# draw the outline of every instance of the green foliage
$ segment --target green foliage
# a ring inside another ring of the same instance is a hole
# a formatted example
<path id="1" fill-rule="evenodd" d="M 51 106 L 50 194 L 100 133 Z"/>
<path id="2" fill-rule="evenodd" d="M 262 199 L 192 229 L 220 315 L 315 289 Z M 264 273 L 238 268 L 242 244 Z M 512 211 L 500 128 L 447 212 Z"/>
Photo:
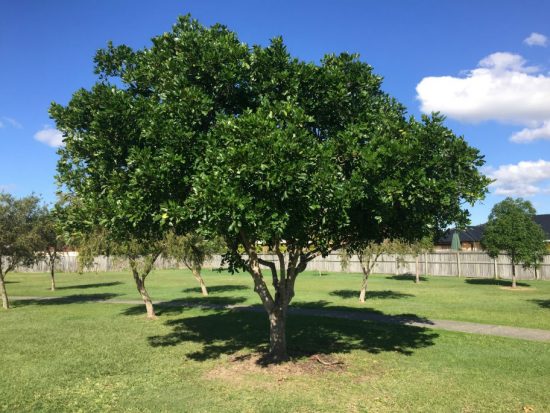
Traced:
<path id="1" fill-rule="evenodd" d="M 39 243 L 37 252 L 48 256 L 51 258 L 57 258 L 59 253 L 62 252 L 66 245 L 65 240 L 62 234 L 62 224 L 59 219 L 64 216 L 59 214 L 59 210 L 57 207 L 50 210 L 46 209 L 42 209 L 42 213 L 37 221 L 34 229 Z"/>
<path id="2" fill-rule="evenodd" d="M 526 268 L 536 266 L 540 263 L 547 252 L 546 247 L 544 230 L 532 219 L 536 212 L 530 201 L 520 199 L 507 198 L 494 206 L 489 216 L 481 242 L 482 246 L 490 256 L 495 257 L 502 252 L 510 256 L 513 264 L 521 264 Z"/>
<path id="3" fill-rule="evenodd" d="M 34 253 L 39 250 L 41 240 L 37 231 L 38 224 L 44 215 L 44 209 L 40 204 L 40 199 L 35 196 L 29 196 L 18 199 L 7 193 L 0 193 L 0 276 L 3 279 L 6 273 L 13 270 L 19 265 L 32 265 L 40 256 Z"/>
<path id="4" fill-rule="evenodd" d="M 442 116 L 423 117 L 421 122 L 406 118 L 405 108 L 381 90 L 381 78 L 355 54 L 327 55 L 320 64 L 306 63 L 290 56 L 281 38 L 274 38 L 268 47 L 246 45 L 221 24 L 206 28 L 188 16 L 180 18 L 171 31 L 152 39 L 152 46 L 141 50 L 109 44 L 94 57 L 99 81 L 89 90 L 80 89 L 66 107 L 53 103 L 50 112 L 64 136 L 65 146 L 59 151 L 58 180 L 78 204 L 79 225 L 106 228 L 113 239 L 161 240 L 168 227 L 185 234 L 200 225 L 210 234 L 222 234 L 233 249 L 232 260 L 239 262 L 238 248 L 244 234 L 253 245 L 262 243 L 272 249 L 283 244 L 291 251 L 306 251 L 325 255 L 336 247 L 392 238 L 417 239 L 457 222 L 466 222 L 468 214 L 461 206 L 463 202 L 472 203 L 484 196 L 488 180 L 477 171 L 484 161 L 478 152 L 444 126 Z"/>
<path id="5" fill-rule="evenodd" d="M 187 269 L 200 271 L 205 261 L 212 258 L 213 254 L 218 253 L 223 251 L 223 241 L 220 239 L 209 240 L 197 233 L 193 232 L 183 235 L 178 235 L 172 231 L 166 235 L 165 244 L 164 255 L 175 259 L 184 263 Z"/>

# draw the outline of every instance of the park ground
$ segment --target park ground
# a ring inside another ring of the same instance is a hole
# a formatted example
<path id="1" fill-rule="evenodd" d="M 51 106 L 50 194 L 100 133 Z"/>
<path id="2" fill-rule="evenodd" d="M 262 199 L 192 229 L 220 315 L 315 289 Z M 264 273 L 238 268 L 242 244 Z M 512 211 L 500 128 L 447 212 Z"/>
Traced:
<path id="1" fill-rule="evenodd" d="M 182 270 L 156 271 L 148 278 L 148 288 L 152 298 L 166 303 L 157 306 L 158 320 L 146 320 L 143 306 L 130 303 L 138 298 L 130 273 L 58 274 L 58 292 L 48 292 L 49 282 L 47 274 L 9 274 L 7 288 L 12 297 L 58 297 L 50 300 L 13 300 L 13 308 L 0 313 L 0 411 L 167 412 L 269 412 L 274 411 L 307 412 L 550 412 L 550 343 L 401 325 L 293 314 L 288 319 L 288 339 L 292 362 L 269 367 L 257 363 L 259 354 L 265 350 L 268 339 L 267 317 L 261 312 L 222 309 L 227 305 L 253 306 L 259 304 L 249 275 L 205 271 L 204 277 L 211 295 L 204 298 L 190 273 Z M 519 290 L 512 292 L 507 281 L 425 276 L 417 286 L 409 276 L 373 275 L 365 305 L 357 302 L 360 274 L 322 274 L 311 272 L 299 276 L 293 307 L 387 315 L 473 322 L 550 330 L 550 281 L 521 281 Z M 182 300 L 189 304 L 207 304 L 216 308 L 181 306 Z M 99 303 L 103 300 L 116 300 L 120 303 Z"/>

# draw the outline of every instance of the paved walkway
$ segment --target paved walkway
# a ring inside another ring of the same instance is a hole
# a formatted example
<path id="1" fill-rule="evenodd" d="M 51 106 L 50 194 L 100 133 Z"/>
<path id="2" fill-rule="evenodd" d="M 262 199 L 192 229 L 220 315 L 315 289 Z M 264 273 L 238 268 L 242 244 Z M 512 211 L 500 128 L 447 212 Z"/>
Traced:
<path id="1" fill-rule="evenodd" d="M 467 333 L 507 337 L 535 341 L 550 342 L 550 330 L 514 327 L 448 320 L 440 320 L 421 318 L 413 316 L 396 316 L 360 311 L 344 311 L 338 310 L 291 307 L 288 313 L 298 315 L 335 318 L 366 321 L 372 321 L 382 323 L 407 325 L 425 328 L 437 329 Z M 143 301 L 139 300 L 107 299 L 91 299 L 86 296 L 76 296 L 44 297 L 17 296 L 9 298 L 13 301 L 46 301 L 57 300 L 61 303 L 70 298 L 71 302 L 83 301 L 99 303 L 112 304 L 141 305 Z M 212 309 L 225 309 L 241 311 L 264 312 L 262 306 L 229 305 L 203 304 L 181 300 L 171 301 L 152 301 L 156 305 L 174 307 L 186 307 Z"/>

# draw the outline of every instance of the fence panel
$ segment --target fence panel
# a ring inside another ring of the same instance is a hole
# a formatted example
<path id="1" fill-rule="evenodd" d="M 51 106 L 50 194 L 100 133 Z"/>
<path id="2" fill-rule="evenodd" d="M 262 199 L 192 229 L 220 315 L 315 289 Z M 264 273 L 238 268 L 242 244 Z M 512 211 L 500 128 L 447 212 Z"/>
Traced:
<path id="1" fill-rule="evenodd" d="M 468 252 L 438 251 L 421 255 L 417 258 L 412 256 L 398 256 L 391 254 L 387 254 L 380 256 L 374 268 L 373 273 L 396 275 L 409 273 L 414 274 L 418 263 L 420 273 L 424 275 L 455 276 L 482 278 L 492 278 L 497 277 L 507 279 L 512 278 L 512 267 L 508 256 L 501 255 L 497 258 L 493 259 L 483 252 Z M 99 272 L 129 270 L 129 266 L 126 260 L 117 257 L 97 256 L 90 268 L 85 269 L 86 272 Z M 325 257 L 317 257 L 308 264 L 308 270 L 324 272 L 343 272 L 339 253 L 333 253 Z M 550 255 L 546 255 L 538 270 L 530 269 L 525 269 L 520 265 L 516 266 L 516 272 L 518 279 L 532 279 L 537 278 L 550 281 Z M 57 263 L 57 270 L 63 272 L 78 272 L 78 264 L 76 255 L 64 254 Z M 155 264 L 155 269 L 176 269 L 183 268 L 183 264 L 173 260 L 160 257 Z M 22 272 L 48 272 L 47 262 L 41 261 L 30 267 L 20 267 L 16 270 Z M 361 267 L 357 256 L 352 256 L 345 272 L 361 272 Z M 219 268 L 221 264 L 221 255 L 216 255 L 209 262 L 205 263 L 205 268 Z M 271 261 L 277 261 L 276 255 L 270 254 L 260 254 L 263 259 Z"/>

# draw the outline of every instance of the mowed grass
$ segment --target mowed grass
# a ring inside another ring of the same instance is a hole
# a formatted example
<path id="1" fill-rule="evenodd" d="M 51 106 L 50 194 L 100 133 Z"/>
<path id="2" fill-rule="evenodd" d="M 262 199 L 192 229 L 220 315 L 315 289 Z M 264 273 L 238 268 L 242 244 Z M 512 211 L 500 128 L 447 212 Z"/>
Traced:
<path id="1" fill-rule="evenodd" d="M 90 303 L 83 300 L 48 302 L 18 302 L 12 310 L 0 312 L 0 364 L 1 368 L 0 411 L 7 412 L 398 412 L 550 412 L 550 344 L 478 335 L 431 330 L 409 326 L 387 325 L 359 321 L 291 315 L 288 322 L 289 349 L 294 356 L 292 364 L 264 368 L 246 359 L 248 355 L 264 350 L 268 339 L 266 316 L 261 313 L 204 310 L 193 308 L 159 307 L 159 319 L 149 322 L 141 313 L 141 306 Z M 123 291 L 122 283 L 109 286 L 85 287 L 83 291 L 61 290 L 64 294 L 101 294 L 111 290 Z M 310 360 L 309 356 L 315 353 L 344 363 L 329 367 Z M 231 294 L 238 298 L 246 290 L 234 289 Z M 105 280 L 117 279 L 110 274 Z"/>
<path id="2" fill-rule="evenodd" d="M 292 306 L 326 308 L 341 308 L 346 310 L 379 312 L 392 315 L 408 314 L 435 319 L 443 319 L 532 328 L 550 329 L 550 281 L 520 281 L 518 291 L 509 290 L 510 281 L 485 279 L 474 279 L 425 276 L 417 286 L 409 276 L 372 275 L 370 279 L 366 304 L 358 303 L 358 292 L 362 275 L 335 273 L 320 275 L 314 272 L 307 272 L 297 277 L 296 294 Z M 147 287 L 153 300 L 185 300 L 199 303 L 259 305 L 259 298 L 252 289 L 252 281 L 247 273 L 232 274 L 204 270 L 203 275 L 211 295 L 206 299 L 202 298 L 198 285 L 188 270 L 157 270 L 147 278 Z M 140 299 L 131 276 L 128 272 L 113 273 L 57 274 L 58 291 L 50 293 L 48 274 L 8 274 L 8 293 L 13 296 L 81 296 L 91 299 L 113 298 L 122 299 Z"/>

